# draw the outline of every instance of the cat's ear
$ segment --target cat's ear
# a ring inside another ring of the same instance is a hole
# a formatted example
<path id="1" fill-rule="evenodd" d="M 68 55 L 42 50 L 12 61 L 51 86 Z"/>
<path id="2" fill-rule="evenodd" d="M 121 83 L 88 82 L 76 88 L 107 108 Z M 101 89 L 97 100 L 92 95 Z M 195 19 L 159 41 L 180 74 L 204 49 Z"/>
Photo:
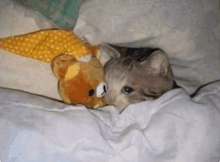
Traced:
<path id="1" fill-rule="evenodd" d="M 101 44 L 99 47 L 101 56 L 100 59 L 100 63 L 101 61 L 102 65 L 106 65 L 104 64 L 112 58 L 118 58 L 120 57 L 120 53 L 115 49 L 109 45 L 107 44 Z"/>
<path id="2" fill-rule="evenodd" d="M 169 60 L 165 53 L 161 50 L 158 50 L 154 52 L 149 56 L 149 58 L 144 61 L 143 61 L 140 63 L 142 67 L 143 67 L 149 72 L 153 74 L 160 75 L 161 77 L 165 77 L 165 76 L 169 75 L 170 71 L 170 65 Z"/>
<path id="3" fill-rule="evenodd" d="M 101 44 L 99 47 L 101 51 L 101 52 L 106 53 L 109 57 L 114 58 L 119 58 L 120 56 L 120 52 L 111 46 L 107 44 Z"/>

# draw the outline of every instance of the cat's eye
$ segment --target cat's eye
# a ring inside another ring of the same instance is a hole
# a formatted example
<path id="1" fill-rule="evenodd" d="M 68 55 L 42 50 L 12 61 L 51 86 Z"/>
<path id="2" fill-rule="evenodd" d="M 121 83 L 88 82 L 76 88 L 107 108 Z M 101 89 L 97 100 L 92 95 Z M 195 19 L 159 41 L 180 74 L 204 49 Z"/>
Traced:
<path id="1" fill-rule="evenodd" d="M 133 88 L 128 86 L 124 86 L 122 89 L 122 92 L 126 94 L 127 95 L 134 91 L 134 89 Z"/>
<path id="2" fill-rule="evenodd" d="M 95 92 L 94 89 L 90 89 L 88 93 L 88 94 L 90 97 L 93 96 Z"/>

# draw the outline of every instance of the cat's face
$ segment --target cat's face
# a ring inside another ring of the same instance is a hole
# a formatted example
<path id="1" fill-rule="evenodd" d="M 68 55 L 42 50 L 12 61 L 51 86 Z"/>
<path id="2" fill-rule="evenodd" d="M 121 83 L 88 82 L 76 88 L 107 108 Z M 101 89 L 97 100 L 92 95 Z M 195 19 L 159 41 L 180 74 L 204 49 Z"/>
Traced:
<path id="1" fill-rule="evenodd" d="M 120 111 L 121 111 L 130 104 L 139 102 L 147 100 L 155 99 L 159 97 L 164 93 L 171 89 L 173 85 L 173 77 L 169 62 L 165 54 L 161 51 L 155 51 L 148 59 L 141 62 L 137 62 L 133 60 L 129 57 L 119 58 L 115 58 L 107 62 L 104 68 L 105 74 L 105 79 L 107 83 L 108 87 L 107 93 L 106 93 L 105 97 L 109 105 L 113 105 Z"/>

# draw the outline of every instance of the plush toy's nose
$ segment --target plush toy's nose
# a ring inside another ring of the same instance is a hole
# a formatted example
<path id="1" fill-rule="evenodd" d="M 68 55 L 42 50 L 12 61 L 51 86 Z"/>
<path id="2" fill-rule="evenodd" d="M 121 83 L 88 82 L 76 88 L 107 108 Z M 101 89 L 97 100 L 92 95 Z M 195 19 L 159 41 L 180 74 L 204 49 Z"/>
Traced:
<path id="1" fill-rule="evenodd" d="M 99 84 L 96 91 L 96 96 L 99 98 L 103 97 L 105 94 L 107 90 L 107 84 L 104 82 L 103 82 Z"/>

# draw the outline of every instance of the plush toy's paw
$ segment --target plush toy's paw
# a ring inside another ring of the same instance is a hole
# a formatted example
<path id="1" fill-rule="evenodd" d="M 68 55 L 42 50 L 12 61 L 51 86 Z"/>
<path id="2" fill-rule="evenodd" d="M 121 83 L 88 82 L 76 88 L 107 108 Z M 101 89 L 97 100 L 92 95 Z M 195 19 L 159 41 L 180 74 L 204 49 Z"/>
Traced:
<path id="1" fill-rule="evenodd" d="M 69 55 L 63 54 L 54 58 L 52 62 L 52 70 L 54 74 L 59 81 L 59 93 L 64 102 L 71 104 L 83 104 L 87 106 L 89 108 L 95 108 L 103 106 L 106 104 L 104 97 L 107 87 L 104 81 L 104 75 L 103 68 L 101 64 L 97 58 L 92 57 L 90 62 L 82 62 L 78 60 L 74 57 Z"/>

